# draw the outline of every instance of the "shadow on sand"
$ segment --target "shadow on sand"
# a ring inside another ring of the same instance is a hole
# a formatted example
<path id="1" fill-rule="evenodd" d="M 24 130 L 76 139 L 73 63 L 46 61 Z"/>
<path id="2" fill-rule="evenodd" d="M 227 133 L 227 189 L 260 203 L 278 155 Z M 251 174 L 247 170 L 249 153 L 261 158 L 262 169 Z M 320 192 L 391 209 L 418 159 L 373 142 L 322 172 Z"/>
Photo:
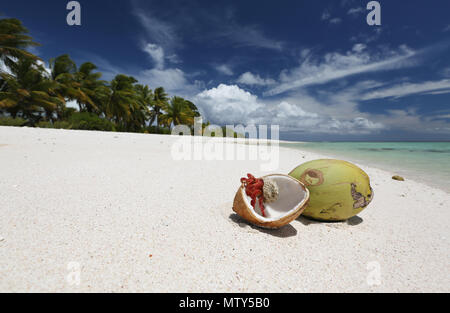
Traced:
<path id="1" fill-rule="evenodd" d="M 363 219 L 357 216 L 353 217 L 346 221 L 340 222 L 342 221 L 332 222 L 334 221 L 329 222 L 321 221 L 314 220 L 304 216 L 300 216 L 297 220 L 306 226 L 313 224 L 346 224 L 350 226 L 356 226 L 362 223 L 363 223 Z"/>
<path id="2" fill-rule="evenodd" d="M 284 238 L 292 237 L 297 235 L 297 230 L 291 225 L 287 225 L 279 229 L 267 229 L 255 226 L 249 223 L 236 214 L 231 214 L 229 217 L 230 220 L 238 225 L 239 227 L 244 228 L 249 227 L 262 233 L 264 233 L 275 237 Z"/>

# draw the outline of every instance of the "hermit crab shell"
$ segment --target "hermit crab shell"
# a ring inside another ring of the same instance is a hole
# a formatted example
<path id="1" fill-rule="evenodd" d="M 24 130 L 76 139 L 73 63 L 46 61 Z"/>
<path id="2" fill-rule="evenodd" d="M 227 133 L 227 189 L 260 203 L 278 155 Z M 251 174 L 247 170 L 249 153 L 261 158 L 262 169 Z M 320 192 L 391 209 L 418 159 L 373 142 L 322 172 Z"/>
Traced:
<path id="1" fill-rule="evenodd" d="M 278 199 L 274 202 L 264 204 L 266 217 L 262 216 L 258 201 L 257 202 L 254 209 L 251 204 L 251 198 L 246 195 L 244 184 L 240 187 L 234 199 L 233 210 L 241 217 L 251 223 L 264 228 L 279 228 L 288 224 L 300 216 L 307 206 L 309 199 L 309 191 L 300 181 L 287 175 L 279 174 L 274 174 L 262 177 L 264 179 L 269 178 L 278 185 L 279 193 Z"/>

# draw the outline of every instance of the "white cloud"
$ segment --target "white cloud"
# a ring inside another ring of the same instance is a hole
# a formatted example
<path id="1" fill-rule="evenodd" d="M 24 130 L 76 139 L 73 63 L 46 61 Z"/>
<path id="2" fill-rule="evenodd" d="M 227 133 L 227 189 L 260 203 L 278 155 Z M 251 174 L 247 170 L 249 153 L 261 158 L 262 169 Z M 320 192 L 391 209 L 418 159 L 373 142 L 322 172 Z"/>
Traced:
<path id="1" fill-rule="evenodd" d="M 184 72 L 180 69 L 176 68 L 166 69 L 161 69 L 153 68 L 141 72 L 138 77 L 139 81 L 146 83 L 154 88 L 156 87 L 163 86 L 167 91 L 175 93 L 184 91 L 191 88 L 189 83 Z"/>
<path id="2" fill-rule="evenodd" d="M 353 45 L 352 51 L 357 52 L 355 53 L 360 53 L 366 49 L 368 47 L 364 44 L 360 43 Z"/>
<path id="3" fill-rule="evenodd" d="M 430 93 L 433 92 L 447 93 L 446 89 L 450 89 L 450 79 L 445 79 L 438 81 L 430 81 L 419 83 L 405 83 L 397 85 L 387 88 L 380 89 L 367 93 L 362 96 L 362 100 L 367 100 L 387 98 L 398 98 L 416 94 Z"/>
<path id="4" fill-rule="evenodd" d="M 153 60 L 156 68 L 160 69 L 164 68 L 164 58 L 165 60 L 164 52 L 163 48 L 155 44 L 149 43 L 148 43 L 144 46 L 143 50 L 148 53 Z"/>
<path id="5" fill-rule="evenodd" d="M 234 74 L 232 70 L 228 65 L 224 64 L 220 65 L 215 66 L 215 68 L 218 72 L 223 74 L 226 75 L 230 76 Z"/>
<path id="6" fill-rule="evenodd" d="M 393 69 L 411 65 L 410 58 L 417 53 L 402 45 L 398 52 L 390 51 L 382 57 L 371 55 L 367 52 L 363 52 L 362 46 L 358 46 L 356 49 L 343 54 L 335 52 L 326 54 L 320 62 L 311 60 L 310 58 L 306 59 L 299 67 L 288 70 L 283 70 L 280 75 L 281 83 L 265 92 L 265 95 L 275 95 L 283 93 L 287 91 L 307 86 L 327 83 L 331 81 L 349 76 L 363 73 L 380 71 Z"/>
<path id="7" fill-rule="evenodd" d="M 282 130 L 298 130 L 316 133 L 370 133 L 384 128 L 383 124 L 370 121 L 365 117 L 360 116 L 344 119 L 332 118 L 326 115 L 310 112 L 304 109 L 302 105 L 311 100 L 306 97 L 302 97 L 296 100 L 297 104 L 290 101 L 270 102 L 262 102 L 257 96 L 234 85 L 229 85 L 221 84 L 214 88 L 201 92 L 194 97 L 194 101 L 199 108 L 205 118 L 210 121 L 221 125 L 252 124 L 279 125 Z"/>
<path id="8" fill-rule="evenodd" d="M 450 24 L 448 25 L 441 31 L 446 32 L 450 31 Z"/>
<path id="9" fill-rule="evenodd" d="M 36 61 L 37 65 L 42 66 L 45 72 L 42 74 L 47 77 L 51 77 L 52 70 L 51 69 L 46 62 L 39 60 Z"/>
<path id="10" fill-rule="evenodd" d="M 336 90 L 324 91 L 315 96 L 311 96 L 304 90 L 298 91 L 284 98 L 285 101 L 301 106 L 304 111 L 318 114 L 320 125 L 315 121 L 312 125 L 319 128 L 314 131 L 320 131 L 324 133 L 330 133 L 367 134 L 377 132 L 383 130 L 400 130 L 410 132 L 414 132 L 418 130 L 425 133 L 438 133 L 445 134 L 450 133 L 450 128 L 447 121 L 441 117 L 449 112 L 434 112 L 439 116 L 433 115 L 423 116 L 414 109 L 410 108 L 402 110 L 387 110 L 382 113 L 375 113 L 361 112 L 359 108 L 359 104 L 365 92 L 391 84 L 391 82 L 366 81 L 362 81 L 347 87 L 344 84 Z M 305 132 L 312 131 L 309 127 Z M 308 119 L 309 126 L 312 119 Z"/>
<path id="11" fill-rule="evenodd" d="M 178 64 L 182 63 L 182 61 L 177 54 L 171 54 L 173 55 L 166 56 L 166 59 L 170 61 L 171 63 Z"/>
<path id="12" fill-rule="evenodd" d="M 337 17 L 332 18 L 331 15 L 330 11 L 327 9 L 322 13 L 321 18 L 321 20 L 326 21 L 327 21 L 331 24 L 338 24 L 343 21 L 342 20 L 341 18 Z"/>
<path id="13" fill-rule="evenodd" d="M 414 109 L 407 109 L 405 110 L 389 110 L 387 114 L 381 115 L 376 118 L 382 119 L 384 124 L 393 129 L 411 132 L 417 132 L 433 134 L 450 134 L 450 127 L 446 117 L 441 115 L 437 115 L 423 116 L 419 115 Z"/>
<path id="14" fill-rule="evenodd" d="M 426 92 L 423 94 L 434 95 L 446 94 L 450 93 L 450 89 L 445 89 L 447 90 L 442 90 L 434 91 Z"/>
<path id="15" fill-rule="evenodd" d="M 79 109 L 79 106 L 76 100 L 71 100 L 73 101 L 67 101 L 66 103 L 66 107 L 71 108 Z"/>
<path id="16" fill-rule="evenodd" d="M 251 114 L 261 108 L 261 105 L 257 102 L 257 97 L 235 85 L 229 85 L 221 84 L 217 87 L 204 91 L 195 96 L 195 101 L 206 118 L 211 121 L 216 123 L 229 124 L 249 122 Z"/>
<path id="17" fill-rule="evenodd" d="M 0 61 L 0 72 L 4 72 L 10 74 L 12 74 L 10 70 L 1 59 Z"/>
<path id="18" fill-rule="evenodd" d="M 197 82 L 191 83 L 188 78 L 188 75 L 182 70 L 178 68 L 166 68 L 165 63 L 165 59 L 169 59 L 171 61 L 181 62 L 175 54 L 168 57 L 165 56 L 165 50 L 160 46 L 152 43 L 148 43 L 143 46 L 143 50 L 151 57 L 155 65 L 153 68 L 140 71 L 136 76 L 140 83 L 146 84 L 154 88 L 161 86 L 170 94 L 174 94 L 185 97 L 187 97 L 197 94 L 203 82 Z"/>
<path id="19" fill-rule="evenodd" d="M 362 13 L 366 11 L 361 7 L 354 7 L 356 8 L 352 8 L 348 10 L 347 14 L 353 16 L 357 16 Z"/>
<path id="20" fill-rule="evenodd" d="M 342 22 L 342 19 L 340 18 L 333 18 L 328 21 L 332 24 L 338 24 Z"/>
<path id="21" fill-rule="evenodd" d="M 243 84 L 248 85 L 252 85 L 265 86 L 274 84 L 276 82 L 272 79 L 264 79 L 259 76 L 260 75 L 255 75 L 250 72 L 245 72 L 247 73 L 243 73 L 238 79 L 237 82 Z"/>
<path id="22" fill-rule="evenodd" d="M 192 12 L 187 12 L 181 7 L 175 8 L 169 12 L 164 12 L 163 18 L 157 8 L 153 11 L 143 7 L 139 6 L 137 1 L 132 1 L 133 7 L 133 13 L 144 28 L 147 36 L 146 41 L 153 42 L 161 46 L 167 51 L 171 52 L 176 48 L 182 46 L 183 38 L 187 38 L 187 36 L 195 41 L 201 40 L 202 42 L 214 40 L 238 47 L 251 47 L 269 49 L 279 51 L 283 50 L 283 42 L 271 38 L 265 34 L 263 30 L 259 25 L 251 24 L 246 25 L 237 20 L 232 9 L 226 8 L 217 12 L 196 6 L 195 14 Z M 192 31 L 201 27 L 202 32 Z M 208 27 L 203 27 L 207 23 Z"/>
<path id="23" fill-rule="evenodd" d="M 227 37 L 230 41 L 234 42 L 237 47 L 251 47 L 262 48 L 279 51 L 283 50 L 283 43 L 280 41 L 272 39 L 266 36 L 263 32 L 258 26 L 252 25 L 247 25 L 229 24 L 225 26 L 225 29 L 217 33 L 218 36 L 222 36 Z"/>
<path id="24" fill-rule="evenodd" d="M 166 22 L 158 18 L 151 12 L 142 10 L 142 9 L 135 7 L 133 13 L 138 19 L 145 31 L 147 36 L 146 41 L 153 42 L 165 48 L 166 49 L 170 50 L 181 45 L 181 40 L 172 26 Z"/>
<path id="25" fill-rule="evenodd" d="M 327 10 L 326 10 L 322 13 L 321 18 L 321 20 L 328 20 L 331 16 L 330 12 Z"/>
<path id="26" fill-rule="evenodd" d="M 433 117 L 433 118 L 438 119 L 450 119 L 450 114 L 446 114 L 444 115 L 438 115 Z"/>

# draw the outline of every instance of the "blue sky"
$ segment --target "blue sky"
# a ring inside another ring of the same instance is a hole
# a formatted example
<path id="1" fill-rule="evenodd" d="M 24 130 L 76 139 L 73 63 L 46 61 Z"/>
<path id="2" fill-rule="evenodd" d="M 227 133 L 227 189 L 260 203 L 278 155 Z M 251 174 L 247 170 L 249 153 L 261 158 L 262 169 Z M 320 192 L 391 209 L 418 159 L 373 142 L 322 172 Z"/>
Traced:
<path id="1" fill-rule="evenodd" d="M 80 1 L 82 8 L 82 25 L 69 27 L 66 23 L 66 1 L 59 0 L 35 1 L 21 0 L 9 1 L 1 0 L 0 13 L 21 19 L 41 46 L 33 51 L 46 60 L 67 52 L 78 62 L 91 61 L 98 65 L 107 80 L 120 73 L 131 75 L 152 88 L 162 85 L 172 94 L 183 96 L 195 102 L 209 121 L 220 124 L 278 124 L 282 127 L 282 139 L 305 140 L 450 140 L 450 1 L 380 1 L 382 26 L 369 26 L 366 21 L 367 0 L 299 1 L 171 1 L 91 0 Z"/>

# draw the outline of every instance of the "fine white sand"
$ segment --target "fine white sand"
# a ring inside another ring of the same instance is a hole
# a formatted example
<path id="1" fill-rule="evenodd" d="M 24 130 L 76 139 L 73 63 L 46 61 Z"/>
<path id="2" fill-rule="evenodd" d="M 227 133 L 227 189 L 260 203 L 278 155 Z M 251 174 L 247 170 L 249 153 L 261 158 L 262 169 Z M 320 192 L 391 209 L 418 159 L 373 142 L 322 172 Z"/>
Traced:
<path id="1" fill-rule="evenodd" d="M 263 176 L 259 161 L 173 161 L 170 150 L 177 137 L 149 135 L 0 127 L 0 292 L 122 292 L 346 292 L 383 291 L 450 292 L 449 236 L 450 194 L 412 181 L 398 182 L 391 179 L 393 174 L 359 164 L 371 177 L 375 195 L 373 203 L 356 218 L 344 223 L 319 223 L 302 218 L 279 230 L 271 231 L 250 226 L 232 213 L 232 202 L 241 177 L 248 173 Z M 280 147 L 280 166 L 271 173 L 287 173 L 297 165 L 321 156 Z"/>

